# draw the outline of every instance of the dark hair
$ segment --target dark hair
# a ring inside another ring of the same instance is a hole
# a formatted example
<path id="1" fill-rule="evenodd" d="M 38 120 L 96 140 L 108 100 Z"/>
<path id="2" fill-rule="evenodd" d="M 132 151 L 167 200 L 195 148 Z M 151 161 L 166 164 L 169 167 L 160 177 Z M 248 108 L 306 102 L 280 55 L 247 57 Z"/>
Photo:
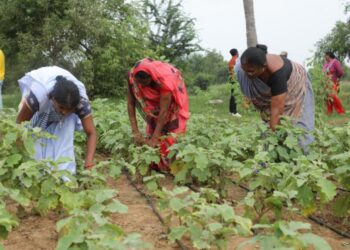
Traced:
<path id="1" fill-rule="evenodd" d="M 135 77 L 141 79 L 142 80 L 150 78 L 150 75 L 143 71 L 138 71 L 135 75 Z"/>
<path id="2" fill-rule="evenodd" d="M 256 48 L 258 48 L 264 51 L 266 55 L 268 52 L 268 47 L 266 45 L 262 44 L 258 44 L 257 43 Z"/>
<path id="3" fill-rule="evenodd" d="M 334 59 L 335 57 L 334 53 L 330 51 L 326 51 L 328 52 L 325 52 L 325 55 L 329 56 L 330 58 Z"/>
<path id="4" fill-rule="evenodd" d="M 234 48 L 230 50 L 231 57 L 232 56 L 238 55 L 238 50 Z"/>
<path id="5" fill-rule="evenodd" d="M 246 64 L 246 63 L 258 66 L 264 66 L 266 63 L 266 54 L 262 49 L 255 47 L 249 47 L 249 48 L 245 50 L 241 56 L 241 62 L 242 64 Z"/>
<path id="6" fill-rule="evenodd" d="M 79 90 L 76 84 L 75 85 L 72 81 L 68 80 L 62 76 L 57 76 L 56 79 L 56 83 L 50 95 L 57 103 L 67 108 L 72 109 L 76 107 L 79 104 L 80 100 L 80 95 Z"/>

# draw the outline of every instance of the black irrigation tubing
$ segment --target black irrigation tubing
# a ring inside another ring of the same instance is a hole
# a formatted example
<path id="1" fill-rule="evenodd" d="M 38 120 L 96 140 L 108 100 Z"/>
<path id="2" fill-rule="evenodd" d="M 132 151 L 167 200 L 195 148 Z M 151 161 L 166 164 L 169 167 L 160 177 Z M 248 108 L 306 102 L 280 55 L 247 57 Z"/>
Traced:
<path id="1" fill-rule="evenodd" d="M 348 238 L 350 239 L 350 234 L 347 233 L 340 230 L 325 222 L 321 219 L 317 217 L 313 216 L 308 216 L 308 219 L 334 232 L 343 237 Z M 236 181 L 232 180 L 232 183 L 239 186 L 242 189 L 248 192 L 252 191 L 252 190 L 245 186 L 241 184 L 238 184 Z M 195 187 L 190 184 L 185 185 L 190 188 L 193 191 L 197 192 L 199 191 L 198 188 Z M 158 172 L 166 176 L 169 176 L 174 177 L 173 175 L 169 174 L 170 173 Z M 346 192 L 350 192 L 350 191 L 337 187 L 337 189 Z"/>
<path id="2" fill-rule="evenodd" d="M 315 216 L 308 216 L 308 220 L 309 219 L 314 222 L 334 232 L 343 237 L 348 238 L 350 239 L 350 234 L 347 233 L 340 230 L 325 222 L 321 219 Z M 246 191 L 252 191 L 247 187 L 246 187 L 243 185 L 239 184 L 238 186 L 245 190 Z M 237 181 L 236 183 L 233 179 L 232 181 L 233 183 L 237 185 Z"/>
<path id="3" fill-rule="evenodd" d="M 163 226 L 165 226 L 165 222 L 161 215 L 159 214 L 152 201 L 150 197 L 144 192 L 139 188 L 137 186 L 132 179 L 128 171 L 124 170 L 123 172 L 126 176 L 128 180 L 133 187 L 142 197 L 146 199 L 147 202 L 151 208 L 153 212 L 159 220 Z M 180 240 L 176 240 L 176 242 L 181 250 L 185 250 L 187 249 Z"/>
<path id="4" fill-rule="evenodd" d="M 339 190 L 343 192 L 346 192 L 350 193 L 350 190 L 347 190 L 341 187 L 337 187 L 337 190 Z"/>
<path id="5" fill-rule="evenodd" d="M 350 234 L 347 233 L 340 230 L 325 222 L 321 219 L 317 217 L 313 216 L 308 216 L 308 220 L 309 219 L 320 225 L 329 229 L 343 237 L 348 238 L 350 238 Z"/>

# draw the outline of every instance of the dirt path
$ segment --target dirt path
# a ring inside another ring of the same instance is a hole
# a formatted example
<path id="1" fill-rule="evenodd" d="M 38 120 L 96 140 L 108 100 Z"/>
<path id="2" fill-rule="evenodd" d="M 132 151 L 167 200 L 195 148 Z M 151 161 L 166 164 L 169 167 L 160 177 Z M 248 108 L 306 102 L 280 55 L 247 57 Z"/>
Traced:
<path id="1" fill-rule="evenodd" d="M 142 239 L 147 242 L 151 243 L 154 247 L 154 249 L 171 250 L 175 249 L 179 249 L 176 244 L 171 245 L 168 241 L 167 242 L 165 229 L 150 207 L 145 198 L 140 195 L 130 184 L 128 180 L 125 175 L 122 175 L 121 178 L 116 181 L 111 181 L 110 185 L 118 190 L 118 198 L 123 204 L 127 205 L 129 210 L 127 214 L 115 214 L 111 217 L 113 222 L 121 226 L 127 233 L 136 232 L 142 235 Z"/>
<path id="2" fill-rule="evenodd" d="M 141 234 L 143 240 L 153 245 L 155 249 L 170 250 L 179 249 L 177 245 L 168 243 L 165 230 L 147 202 L 130 184 L 126 177 L 123 175 L 117 181 L 111 180 L 108 184 L 118 190 L 118 198 L 123 204 L 127 205 L 129 210 L 127 214 L 115 214 L 111 215 L 111 221 L 119 226 L 127 233 L 135 232 Z M 7 240 L 2 242 L 6 250 L 52 250 L 56 247 L 58 236 L 55 230 L 55 225 L 59 218 L 56 214 L 52 214 L 47 217 L 33 216 L 29 216 L 21 220 L 19 227 L 10 233 Z"/>
<path id="3" fill-rule="evenodd" d="M 118 190 L 118 199 L 124 204 L 128 206 L 129 210 L 127 214 L 114 214 L 110 217 L 112 222 L 119 225 L 127 233 L 135 232 L 141 234 L 143 240 L 152 244 L 154 249 L 171 250 L 179 249 L 178 244 L 171 244 L 167 241 L 165 229 L 158 219 L 145 199 L 130 184 L 126 176 L 122 175 L 118 180 L 110 180 L 108 184 Z M 51 214 L 46 217 L 32 216 L 22 219 L 21 223 L 15 230 L 11 232 L 7 240 L 3 242 L 6 250 L 53 250 L 56 246 L 58 237 L 55 228 L 56 221 L 60 219 L 56 214 Z M 305 218 L 295 215 L 293 219 L 306 222 L 312 224 L 312 232 L 322 237 L 331 245 L 332 249 L 341 250 L 350 250 L 350 240 L 339 236 L 333 232 Z M 246 192 L 236 186 L 230 192 L 230 201 L 236 204 L 246 195 Z M 233 249 L 246 238 L 235 236 L 229 240 L 229 250 Z M 172 182 L 170 178 L 166 178 L 162 184 L 168 188 L 173 186 Z M 190 241 L 186 240 L 182 242 L 191 250 Z M 144 190 L 143 185 L 138 181 L 138 187 Z M 238 209 L 237 213 L 240 214 L 244 211 Z M 254 246 L 246 249 L 256 249 Z"/>
<path id="4" fill-rule="evenodd" d="M 311 224 L 312 229 L 312 233 L 316 234 L 326 240 L 334 250 L 349 250 L 350 248 L 350 239 L 340 236 L 334 232 L 312 221 L 307 218 L 294 214 L 293 213 L 292 220 L 294 220 L 299 221 Z M 242 200 L 245 196 L 247 192 L 241 188 L 237 186 L 235 186 L 231 191 L 229 195 L 231 197 L 230 199 L 233 203 L 238 204 L 240 200 Z M 244 212 L 241 207 L 235 211 L 239 214 L 243 214 Z M 285 218 L 286 220 L 290 220 L 292 218 Z"/>

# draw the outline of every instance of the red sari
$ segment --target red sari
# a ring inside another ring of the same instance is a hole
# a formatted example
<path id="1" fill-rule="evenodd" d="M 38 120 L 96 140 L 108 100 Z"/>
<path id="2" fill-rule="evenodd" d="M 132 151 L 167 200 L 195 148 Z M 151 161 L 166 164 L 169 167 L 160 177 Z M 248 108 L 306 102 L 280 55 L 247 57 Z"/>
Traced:
<path id="1" fill-rule="evenodd" d="M 327 75 L 330 82 L 332 83 L 331 90 L 328 97 L 326 101 L 327 113 L 328 115 L 332 114 L 334 108 L 338 114 L 344 114 L 345 110 L 340 100 L 337 95 L 339 92 L 339 79 L 343 74 L 343 73 L 340 62 L 336 59 L 332 59 L 332 60 L 324 64 L 323 69 L 323 70 Z"/>
<path id="2" fill-rule="evenodd" d="M 168 148 L 176 142 L 174 138 L 169 135 L 171 133 L 180 134 L 186 132 L 186 123 L 189 118 L 189 111 L 188 98 L 185 84 L 180 71 L 173 66 L 167 63 L 146 58 L 136 63 L 129 73 L 129 87 L 138 104 L 139 109 L 147 124 L 146 128 L 146 132 L 149 137 L 153 134 L 156 127 L 160 110 L 160 99 L 161 95 L 171 93 L 172 97 L 172 101 L 169 108 L 167 119 L 161 131 L 162 135 L 168 135 L 160 143 L 160 149 L 161 161 L 157 168 L 164 169 L 168 169 L 169 165 L 169 160 L 167 156 L 169 152 Z M 147 73 L 154 80 L 150 86 L 144 86 L 137 83 L 134 79 L 135 74 L 141 71 Z"/>

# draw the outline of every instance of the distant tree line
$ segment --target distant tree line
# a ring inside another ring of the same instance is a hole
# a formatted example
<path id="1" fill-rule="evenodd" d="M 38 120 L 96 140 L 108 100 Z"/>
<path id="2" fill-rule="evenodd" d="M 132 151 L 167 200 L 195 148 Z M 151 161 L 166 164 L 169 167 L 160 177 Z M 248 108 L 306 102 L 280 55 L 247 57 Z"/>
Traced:
<path id="1" fill-rule="evenodd" d="M 124 96 L 128 70 L 140 59 L 147 57 L 168 61 L 181 69 L 189 88 L 199 88 L 205 90 L 211 85 L 225 83 L 228 78 L 227 65 L 222 55 L 214 50 L 205 50 L 200 47 L 195 25 L 195 20 L 184 13 L 181 0 L 137 0 L 131 1 L 115 0 L 3 0 L 0 3 L 0 46 L 6 54 L 6 72 L 5 88 L 17 88 L 16 80 L 28 71 L 45 65 L 56 65 L 66 68 L 84 82 L 91 96 Z M 349 20 L 343 23 L 339 22 L 330 34 L 318 43 L 315 58 L 320 57 L 322 51 L 329 49 L 333 50 L 341 60 L 349 56 L 350 40 Z M 345 10 L 350 10 L 348 3 Z"/>

